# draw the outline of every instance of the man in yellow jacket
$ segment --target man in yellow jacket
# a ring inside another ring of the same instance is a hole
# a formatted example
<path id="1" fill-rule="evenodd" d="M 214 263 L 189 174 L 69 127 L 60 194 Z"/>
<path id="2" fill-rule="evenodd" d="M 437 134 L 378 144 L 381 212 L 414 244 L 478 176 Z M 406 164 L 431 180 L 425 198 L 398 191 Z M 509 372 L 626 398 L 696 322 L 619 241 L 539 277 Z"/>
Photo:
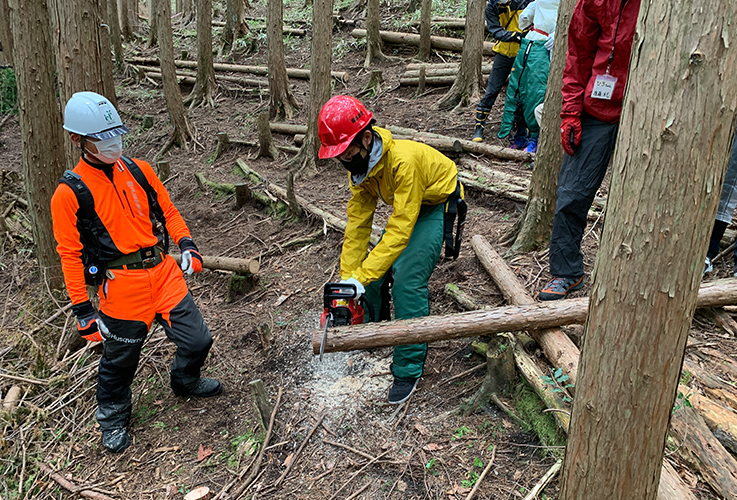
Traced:
<path id="1" fill-rule="evenodd" d="M 459 213 L 466 213 L 455 163 L 436 150 L 424 144 L 407 140 L 394 140 L 388 130 L 373 126 L 375 121 L 360 101 L 350 96 L 336 96 L 329 100 L 320 111 L 318 131 L 321 142 L 320 158 L 336 158 L 349 171 L 351 196 L 347 209 L 348 219 L 341 256 L 340 276 L 343 281 L 355 285 L 360 297 L 364 292 L 378 312 L 381 307 L 380 289 L 388 271 L 392 271 L 394 282 L 392 294 L 396 319 L 407 319 L 429 315 L 428 280 L 440 256 L 445 233 L 446 237 L 446 253 L 457 256 L 458 242 L 444 232 L 446 206 L 457 206 Z M 427 344 L 395 346 L 391 370 L 395 379 L 388 396 L 389 403 L 396 404 L 406 401 L 414 390 L 422 374 L 427 350 Z M 393 208 L 380 243 L 368 254 L 368 249 L 375 209 L 380 198 Z"/>

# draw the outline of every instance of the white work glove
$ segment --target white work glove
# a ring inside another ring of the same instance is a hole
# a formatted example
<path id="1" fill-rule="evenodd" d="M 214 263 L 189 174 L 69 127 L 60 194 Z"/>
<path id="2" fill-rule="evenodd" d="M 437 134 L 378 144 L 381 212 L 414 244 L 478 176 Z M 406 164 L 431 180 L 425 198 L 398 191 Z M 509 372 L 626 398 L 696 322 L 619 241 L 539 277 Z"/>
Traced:
<path id="1" fill-rule="evenodd" d="M 365 293 L 365 287 L 355 278 L 352 277 L 347 279 L 340 282 L 342 284 L 350 284 L 355 285 L 356 293 L 355 300 L 359 300 L 361 296 Z"/>
<path id="2" fill-rule="evenodd" d="M 181 251 L 181 268 L 183 272 L 189 275 L 201 272 L 203 268 L 203 259 L 196 246 L 191 239 L 185 237 L 178 243 Z"/>
<path id="3" fill-rule="evenodd" d="M 554 41 L 554 33 L 551 33 L 546 40 L 544 44 L 544 47 L 548 50 L 552 52 Z"/>

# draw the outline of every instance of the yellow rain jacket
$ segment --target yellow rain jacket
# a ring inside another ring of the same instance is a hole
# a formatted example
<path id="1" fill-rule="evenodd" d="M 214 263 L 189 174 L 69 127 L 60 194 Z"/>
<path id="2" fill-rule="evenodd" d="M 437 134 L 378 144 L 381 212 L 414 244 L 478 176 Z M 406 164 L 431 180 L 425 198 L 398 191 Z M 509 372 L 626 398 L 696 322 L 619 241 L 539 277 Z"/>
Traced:
<path id="1" fill-rule="evenodd" d="M 455 191 L 457 182 L 457 169 L 454 162 L 430 146 L 410 140 L 394 140 L 390 131 L 374 126 L 373 131 L 379 134 L 383 143 L 383 153 L 378 163 L 373 166 L 364 180 L 357 185 L 350 181 L 352 196 L 347 207 L 348 220 L 342 249 L 340 275 L 343 280 L 352 277 L 365 285 L 382 277 L 406 247 L 415 225 L 422 205 L 434 206 L 443 203 Z M 383 237 L 377 246 L 366 257 L 375 209 L 379 198 L 394 208 L 388 220 Z"/>

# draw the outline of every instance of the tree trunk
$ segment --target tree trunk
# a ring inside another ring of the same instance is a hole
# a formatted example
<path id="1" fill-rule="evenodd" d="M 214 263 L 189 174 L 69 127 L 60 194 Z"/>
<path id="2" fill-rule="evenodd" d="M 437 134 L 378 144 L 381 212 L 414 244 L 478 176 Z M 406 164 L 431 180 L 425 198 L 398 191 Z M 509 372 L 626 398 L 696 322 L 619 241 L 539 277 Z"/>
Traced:
<path id="1" fill-rule="evenodd" d="M 120 18 L 120 24 L 122 37 L 127 41 L 132 41 L 135 37 L 133 33 L 130 18 L 130 3 L 133 0 L 119 0 Z"/>
<path id="2" fill-rule="evenodd" d="M 117 106 L 112 70 L 112 56 L 106 27 L 104 27 L 107 10 L 97 0 L 50 0 L 48 4 L 54 38 L 59 43 L 55 48 L 59 98 L 63 106 L 76 91 L 93 91 L 107 97 L 113 105 Z M 77 149 L 70 140 L 68 134 L 64 134 L 67 147 L 67 167 L 72 168 L 76 165 L 79 155 Z"/>
<path id="3" fill-rule="evenodd" d="M 194 17 L 195 9 L 194 0 L 181 0 L 180 9 L 181 15 L 182 13 L 181 19 L 186 23 L 192 20 L 193 15 Z"/>
<path id="4" fill-rule="evenodd" d="M 421 61 L 428 61 L 431 54 L 431 20 L 432 0 L 422 0 L 421 9 L 420 32 L 420 45 L 417 58 Z"/>
<path id="5" fill-rule="evenodd" d="M 11 18 L 11 10 L 9 6 L 8 0 L 0 0 L 0 51 L 3 53 L 0 57 L 0 62 L 13 67 L 13 39 L 11 27 L 13 22 Z"/>
<path id="6" fill-rule="evenodd" d="M 300 106 L 290 91 L 284 55 L 283 32 L 283 2 L 269 2 L 267 14 L 267 44 L 269 69 L 268 74 L 270 98 L 269 114 L 271 118 L 291 120 Z"/>
<path id="7" fill-rule="evenodd" d="M 214 95 L 216 88 L 215 76 L 213 64 L 212 43 L 212 0 L 198 0 L 197 7 L 197 33 L 198 49 L 197 80 L 185 104 L 194 107 L 204 104 L 214 107 Z"/>
<path id="8" fill-rule="evenodd" d="M 468 0 L 467 5 L 468 11 L 461 63 L 457 77 L 448 93 L 439 101 L 437 106 L 441 110 L 449 110 L 458 106 L 465 106 L 471 100 L 476 98 L 483 87 L 481 68 L 484 31 L 484 24 L 478 20 L 483 19 L 485 3 L 483 0 Z"/>
<path id="9" fill-rule="evenodd" d="M 557 25 L 543 112 L 538 148 L 530 184 L 529 199 L 524 211 L 510 232 L 504 239 L 508 241 L 515 240 L 508 254 L 532 251 L 545 245 L 549 241 L 556 200 L 557 181 L 563 157 L 560 135 L 560 114 L 562 107 L 562 77 L 566 59 L 567 49 L 568 27 L 577 0 L 561 0 L 558 12 Z"/>
<path id="10" fill-rule="evenodd" d="M 169 0 L 157 1 L 157 11 L 159 34 L 160 65 L 162 74 L 163 91 L 173 129 L 173 138 L 180 146 L 187 147 L 193 136 L 183 103 L 181 92 L 178 85 L 174 60 L 174 53 L 171 22 L 171 9 Z"/>
<path id="11" fill-rule="evenodd" d="M 363 67 L 368 68 L 377 62 L 387 60 L 382 50 L 382 42 L 380 32 L 380 4 L 379 0 L 367 0 L 367 12 L 366 23 L 367 37 L 366 58 Z"/>
<path id="12" fill-rule="evenodd" d="M 139 11 L 138 0 L 129 0 L 129 12 L 131 29 L 135 35 L 139 28 L 139 19 L 138 15 Z"/>
<path id="13" fill-rule="evenodd" d="M 296 169 L 297 177 L 304 171 L 309 176 L 316 174 L 318 155 L 320 144 L 317 132 L 317 123 L 320 110 L 330 97 L 331 89 L 331 78 L 330 74 L 332 50 L 332 16 L 333 0 L 315 0 L 313 7 L 313 35 L 311 45 L 311 56 L 310 97 L 307 122 L 308 124 L 305 138 L 299 153 L 290 162 Z"/>
<path id="14" fill-rule="evenodd" d="M 227 0 L 226 13 L 226 21 L 222 36 L 222 43 L 221 54 L 226 55 L 230 54 L 233 48 L 234 42 L 241 36 L 249 30 L 245 22 L 244 5 L 243 0 Z"/>
<path id="15" fill-rule="evenodd" d="M 13 16 L 12 36 L 16 52 L 15 63 L 23 157 L 23 164 L 28 210 L 32 220 L 36 254 L 41 272 L 41 278 L 48 281 L 53 288 L 60 288 L 63 284 L 60 261 L 55 249 L 55 243 L 49 210 L 51 198 L 64 169 L 63 129 L 54 87 L 54 68 L 50 37 L 50 20 L 46 0 L 10 0 Z"/>
<path id="16" fill-rule="evenodd" d="M 734 30 L 728 20 L 737 17 L 737 4 L 731 0 L 713 0 L 707 5 L 658 0 L 642 1 L 614 160 L 607 218 L 594 270 L 590 307 L 559 499 L 563 500 L 601 498 L 650 500 L 656 497 L 666 437 L 701 277 L 706 247 L 713 222 L 732 141 L 737 104 L 737 51 L 725 48 L 727 34 Z"/>
<path id="17" fill-rule="evenodd" d="M 107 23 L 110 27 L 110 35 L 116 66 L 118 69 L 122 68 L 124 61 L 120 24 L 119 19 L 117 5 L 117 0 L 107 0 Z"/>
<path id="18" fill-rule="evenodd" d="M 149 30 L 148 47 L 155 47 L 158 43 L 158 27 L 157 6 L 158 0 L 149 0 Z"/>

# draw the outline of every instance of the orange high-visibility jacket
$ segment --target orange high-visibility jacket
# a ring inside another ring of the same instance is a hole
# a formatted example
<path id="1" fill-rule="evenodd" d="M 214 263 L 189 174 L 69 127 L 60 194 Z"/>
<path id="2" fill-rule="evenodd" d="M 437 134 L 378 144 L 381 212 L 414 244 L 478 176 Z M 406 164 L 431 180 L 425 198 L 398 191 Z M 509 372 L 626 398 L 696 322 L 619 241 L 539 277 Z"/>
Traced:
<path id="1" fill-rule="evenodd" d="M 127 255 L 159 243 L 159 239 L 154 233 L 147 195 L 143 187 L 139 185 L 120 159 L 112 168 L 111 178 L 102 170 L 81 159 L 73 171 L 79 175 L 94 197 L 95 211 L 108 233 L 100 241 L 100 245 L 107 245 L 112 252 Z M 73 190 L 65 184 L 59 184 L 52 198 L 51 207 L 57 250 L 61 258 L 66 287 L 73 305 L 89 300 L 85 286 L 84 267 L 82 260 L 82 244 L 77 223 L 78 200 Z M 166 227 L 175 243 L 190 235 L 187 226 L 171 199 L 166 189 L 147 162 L 134 159 L 158 197 L 158 202 L 166 217 Z"/>

